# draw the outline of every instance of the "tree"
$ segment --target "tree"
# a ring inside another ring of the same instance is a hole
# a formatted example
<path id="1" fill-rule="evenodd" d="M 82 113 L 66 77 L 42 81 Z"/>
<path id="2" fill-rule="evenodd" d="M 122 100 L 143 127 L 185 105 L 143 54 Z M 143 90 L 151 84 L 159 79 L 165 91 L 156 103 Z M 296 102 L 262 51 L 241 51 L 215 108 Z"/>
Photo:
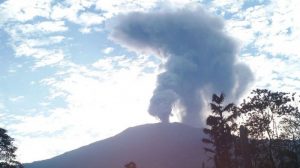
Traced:
<path id="1" fill-rule="evenodd" d="M 210 103 L 212 114 L 207 118 L 206 123 L 211 128 L 204 128 L 203 132 L 209 136 L 209 138 L 203 138 L 203 142 L 207 144 L 212 145 L 213 148 L 204 148 L 206 152 L 211 152 L 214 156 L 210 159 L 213 159 L 215 164 L 216 168 L 231 168 L 235 167 L 232 150 L 234 145 L 234 137 L 232 134 L 232 132 L 237 130 L 237 124 L 234 122 L 238 115 L 235 105 L 232 102 L 224 107 L 223 105 L 224 99 L 224 93 L 219 96 L 213 93 L 212 99 L 212 103 Z"/>
<path id="2" fill-rule="evenodd" d="M 289 93 L 281 92 L 273 92 L 269 90 L 265 89 L 256 89 L 251 92 L 251 96 L 241 104 L 241 112 L 246 115 L 246 120 L 245 125 L 249 131 L 249 136 L 253 139 L 252 144 L 254 147 L 253 153 L 255 160 L 259 161 L 260 166 L 256 167 L 270 167 L 274 168 L 277 167 L 276 160 L 285 147 L 283 145 L 285 141 L 281 139 L 282 126 L 279 122 L 285 117 L 291 114 L 297 110 L 297 108 L 291 105 L 293 98 Z"/>
<path id="3" fill-rule="evenodd" d="M 5 129 L 1 128 L 0 129 L 0 167 L 3 168 L 21 168 L 23 167 L 19 162 L 15 160 L 16 158 L 15 152 L 17 149 L 13 144 L 14 139 L 7 135 L 7 131 Z"/>
<path id="4" fill-rule="evenodd" d="M 129 163 L 125 165 L 125 168 L 137 168 L 135 163 L 133 162 L 129 162 Z"/>
<path id="5" fill-rule="evenodd" d="M 287 142 L 291 142 L 286 145 L 286 149 L 282 151 L 285 156 L 289 156 L 288 157 L 290 161 L 289 165 L 291 162 L 296 166 L 294 167 L 299 167 L 300 163 L 299 164 L 300 150 L 300 112 L 298 108 L 294 108 L 296 109 L 292 111 L 283 117 L 280 123 L 282 126 L 283 133 L 282 131 L 281 136 L 284 139 L 292 140 Z M 295 99 L 295 94 L 292 94 L 292 101 L 294 101 L 296 107 L 299 106 L 299 99 L 297 102 Z"/>

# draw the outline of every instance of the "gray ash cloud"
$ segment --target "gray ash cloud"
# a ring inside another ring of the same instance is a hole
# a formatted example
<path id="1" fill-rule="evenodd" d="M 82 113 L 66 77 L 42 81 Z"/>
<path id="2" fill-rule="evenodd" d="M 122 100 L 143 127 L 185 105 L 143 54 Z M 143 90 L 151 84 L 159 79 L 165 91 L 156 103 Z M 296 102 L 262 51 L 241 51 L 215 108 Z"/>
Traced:
<path id="1" fill-rule="evenodd" d="M 164 71 L 158 75 L 156 88 L 150 101 L 149 112 L 152 115 L 157 117 L 163 122 L 169 122 L 169 118 L 172 113 L 172 109 L 175 104 L 182 107 L 181 118 L 182 122 L 194 126 L 199 126 L 203 120 L 201 118 L 203 112 L 204 102 L 210 101 L 211 95 L 209 94 L 223 92 L 229 99 L 233 101 L 239 98 L 252 81 L 253 75 L 249 68 L 245 65 L 237 62 L 237 58 L 238 46 L 232 37 L 227 35 L 224 30 L 224 22 L 219 18 L 214 16 L 199 8 L 195 9 L 183 9 L 175 11 L 165 11 L 145 13 L 141 12 L 136 12 L 123 15 L 118 17 L 117 22 L 112 32 L 111 37 L 114 41 L 131 50 L 141 53 L 153 54 L 166 60 L 163 64 Z"/>

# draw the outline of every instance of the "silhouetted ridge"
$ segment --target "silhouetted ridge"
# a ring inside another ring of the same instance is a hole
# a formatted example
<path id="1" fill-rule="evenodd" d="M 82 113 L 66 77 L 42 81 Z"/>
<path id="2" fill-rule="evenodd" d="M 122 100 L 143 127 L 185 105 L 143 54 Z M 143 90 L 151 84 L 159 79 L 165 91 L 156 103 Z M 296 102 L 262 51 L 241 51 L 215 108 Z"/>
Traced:
<path id="1" fill-rule="evenodd" d="M 34 162 L 30 164 L 25 164 L 25 168 L 104 168 L 120 168 L 130 161 L 134 161 L 139 167 L 146 168 L 183 168 L 181 167 L 195 168 L 201 166 L 202 158 L 206 158 L 204 155 L 201 141 L 202 137 L 202 133 L 201 129 L 192 127 L 177 123 L 158 123 L 156 124 L 148 124 L 129 128 L 117 135 L 113 137 L 100 141 L 91 144 L 47 160 Z"/>

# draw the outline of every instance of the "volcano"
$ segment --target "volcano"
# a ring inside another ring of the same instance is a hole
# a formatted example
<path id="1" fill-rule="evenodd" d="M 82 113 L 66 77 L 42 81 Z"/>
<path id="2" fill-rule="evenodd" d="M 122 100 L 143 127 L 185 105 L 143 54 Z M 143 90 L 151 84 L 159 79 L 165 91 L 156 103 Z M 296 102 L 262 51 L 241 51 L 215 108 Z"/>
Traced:
<path id="1" fill-rule="evenodd" d="M 132 162 L 136 163 L 137 168 L 197 168 L 201 167 L 203 161 L 207 158 L 204 153 L 202 141 L 203 136 L 202 129 L 192 127 L 178 123 L 156 123 L 137 126 L 129 128 L 117 135 L 68 152 L 50 159 L 25 164 L 25 168 L 124 168 L 125 164 Z"/>

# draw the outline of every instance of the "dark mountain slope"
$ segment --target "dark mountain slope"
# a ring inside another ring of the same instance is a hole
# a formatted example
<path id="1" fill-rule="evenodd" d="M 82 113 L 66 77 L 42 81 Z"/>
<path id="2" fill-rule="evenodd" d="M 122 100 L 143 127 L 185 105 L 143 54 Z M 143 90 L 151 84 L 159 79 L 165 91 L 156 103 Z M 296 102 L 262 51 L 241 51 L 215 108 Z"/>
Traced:
<path id="1" fill-rule="evenodd" d="M 150 124 L 138 126 L 130 128 L 115 136 L 101 141 L 96 142 L 91 144 L 50 159 L 31 163 L 25 165 L 25 168 L 123 168 L 125 164 L 131 161 L 136 162 L 138 168 L 197 168 L 201 167 L 202 159 L 205 158 L 202 146 L 202 131 L 198 128 L 193 128 L 182 124 L 176 123 L 167 124 L 161 123 L 156 124 Z"/>

